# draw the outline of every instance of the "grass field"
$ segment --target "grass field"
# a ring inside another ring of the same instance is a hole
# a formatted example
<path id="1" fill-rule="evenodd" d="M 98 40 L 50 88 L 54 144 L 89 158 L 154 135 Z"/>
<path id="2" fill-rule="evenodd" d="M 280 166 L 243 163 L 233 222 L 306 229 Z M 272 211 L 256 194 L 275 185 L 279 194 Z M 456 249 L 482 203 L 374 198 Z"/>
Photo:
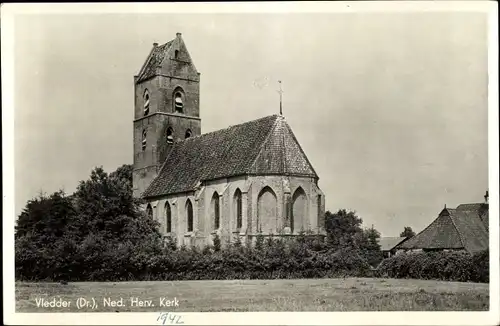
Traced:
<path id="1" fill-rule="evenodd" d="M 355 278 L 340 279 L 259 280 L 209 281 L 93 282 L 81 282 L 64 285 L 57 283 L 16 283 L 16 312 L 95 312 L 184 311 L 198 311 L 202 312 L 215 311 L 378 311 L 410 310 L 414 311 L 431 310 L 435 311 L 464 310 L 484 311 L 489 309 L 489 284 L 449 282 L 416 280 Z M 70 302 L 70 307 L 36 307 L 41 298 L 48 300 L 55 298 Z M 93 309 L 89 308 L 77 309 L 76 302 L 79 297 L 89 299 L 94 298 L 97 306 Z M 154 306 L 147 307 L 131 306 L 130 297 L 135 297 L 141 300 L 150 300 Z M 124 307 L 103 307 L 104 298 L 115 300 L 123 299 Z M 179 307 L 160 307 L 160 301 L 163 296 L 168 300 L 177 298 Z"/>

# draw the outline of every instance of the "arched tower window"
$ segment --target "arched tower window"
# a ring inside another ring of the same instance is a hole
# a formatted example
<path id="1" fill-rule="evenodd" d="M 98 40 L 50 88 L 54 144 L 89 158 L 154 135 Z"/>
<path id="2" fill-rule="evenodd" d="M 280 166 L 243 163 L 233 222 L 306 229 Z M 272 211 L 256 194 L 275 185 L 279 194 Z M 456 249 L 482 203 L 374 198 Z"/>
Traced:
<path id="1" fill-rule="evenodd" d="M 192 133 L 190 129 L 188 129 L 187 131 L 186 129 L 185 138 L 186 139 L 187 139 L 191 137 L 192 135 Z"/>
<path id="2" fill-rule="evenodd" d="M 144 151 L 146 149 L 147 141 L 147 131 L 145 128 L 142 132 L 142 150 Z"/>
<path id="3" fill-rule="evenodd" d="M 177 59 L 178 59 L 179 51 L 180 50 L 175 50 L 174 54 L 174 58 Z"/>
<path id="4" fill-rule="evenodd" d="M 168 202 L 166 202 L 165 207 L 166 228 L 166 232 L 168 233 L 172 232 L 172 219 L 171 208 Z"/>
<path id="5" fill-rule="evenodd" d="M 153 219 L 153 212 L 152 208 L 150 204 L 147 205 L 147 211 L 146 209 L 147 216 L 149 219 Z"/>
<path id="6" fill-rule="evenodd" d="M 213 226 L 214 230 L 215 230 L 219 229 L 220 225 L 220 202 L 219 196 L 217 192 L 214 192 L 211 202 L 211 210 L 212 214 Z"/>
<path id="7" fill-rule="evenodd" d="M 181 88 L 177 88 L 174 92 L 174 112 L 181 113 L 185 112 L 184 111 L 184 93 Z"/>
<path id="8" fill-rule="evenodd" d="M 150 96 L 148 91 L 147 88 L 144 92 L 143 96 L 144 104 L 144 116 L 148 115 L 149 114 L 150 100 Z"/>
<path id="9" fill-rule="evenodd" d="M 173 127 L 169 127 L 167 130 L 166 135 L 166 139 L 167 143 L 172 144 L 174 141 L 173 132 L 174 132 L 172 128 Z"/>
<path id="10" fill-rule="evenodd" d="M 242 227 L 242 194 L 240 190 L 241 189 L 237 189 L 234 195 L 234 207 L 236 224 L 236 228 L 239 229 Z"/>
<path id="11" fill-rule="evenodd" d="M 187 230 L 188 232 L 192 232 L 193 230 L 193 207 L 191 201 L 188 199 L 186 203 L 186 207 L 187 223 Z"/>

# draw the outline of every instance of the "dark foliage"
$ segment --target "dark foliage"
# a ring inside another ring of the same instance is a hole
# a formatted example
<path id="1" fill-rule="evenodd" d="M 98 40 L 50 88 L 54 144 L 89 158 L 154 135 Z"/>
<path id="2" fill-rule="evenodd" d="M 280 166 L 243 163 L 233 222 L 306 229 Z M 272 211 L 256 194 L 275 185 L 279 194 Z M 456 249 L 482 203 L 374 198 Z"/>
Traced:
<path id="1" fill-rule="evenodd" d="M 404 231 L 400 233 L 400 237 L 412 238 L 412 237 L 416 235 L 416 234 L 412 229 L 411 227 L 404 227 Z"/>
<path id="2" fill-rule="evenodd" d="M 489 282 L 489 252 L 485 251 L 472 255 L 464 251 L 455 251 L 445 252 L 440 252 L 402 253 L 386 259 L 382 261 L 377 270 L 377 274 L 382 277 L 401 278 L 431 279 L 453 281 Z"/>

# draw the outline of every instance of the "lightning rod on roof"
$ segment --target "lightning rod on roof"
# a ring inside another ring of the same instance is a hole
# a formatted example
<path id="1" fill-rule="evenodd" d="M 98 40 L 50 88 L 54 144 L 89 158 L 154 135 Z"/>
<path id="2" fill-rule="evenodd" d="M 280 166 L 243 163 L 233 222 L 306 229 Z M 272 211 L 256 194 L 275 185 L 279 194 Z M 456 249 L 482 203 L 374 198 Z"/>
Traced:
<path id="1" fill-rule="evenodd" d="M 280 95 L 280 115 L 282 115 L 282 96 L 283 92 L 282 87 L 282 81 L 280 80 L 278 80 L 279 86 L 279 90 L 277 91 Z"/>

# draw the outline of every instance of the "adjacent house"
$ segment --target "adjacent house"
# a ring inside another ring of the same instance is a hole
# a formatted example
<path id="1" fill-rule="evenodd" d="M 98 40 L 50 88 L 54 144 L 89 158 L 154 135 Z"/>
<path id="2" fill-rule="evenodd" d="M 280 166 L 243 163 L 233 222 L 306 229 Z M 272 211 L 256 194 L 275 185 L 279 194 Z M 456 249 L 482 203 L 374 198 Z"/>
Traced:
<path id="1" fill-rule="evenodd" d="M 384 258 L 388 258 L 394 255 L 398 250 L 398 245 L 401 245 L 404 241 L 408 239 L 407 237 L 382 237 L 378 239 L 378 242 L 380 246 L 381 251 L 383 252 L 383 256 Z"/>
<path id="2" fill-rule="evenodd" d="M 465 250 L 471 253 L 475 253 L 489 248 L 489 207 L 486 194 L 485 199 L 485 203 L 480 203 L 462 204 L 455 208 L 444 208 L 433 222 L 422 231 L 410 239 L 398 245 L 396 249 L 433 251 L 438 250 Z"/>

